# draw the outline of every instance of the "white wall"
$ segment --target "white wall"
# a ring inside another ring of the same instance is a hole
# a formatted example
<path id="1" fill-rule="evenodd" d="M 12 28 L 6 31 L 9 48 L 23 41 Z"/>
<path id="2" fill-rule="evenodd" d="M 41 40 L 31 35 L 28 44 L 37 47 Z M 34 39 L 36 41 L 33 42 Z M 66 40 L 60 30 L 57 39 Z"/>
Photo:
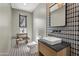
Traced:
<path id="1" fill-rule="evenodd" d="M 38 7 L 34 10 L 33 15 L 33 40 L 37 41 L 37 40 L 39 36 L 40 31 L 45 37 L 46 35 L 46 4 L 42 3 L 44 4 L 40 3 L 42 4 L 39 4 L 39 6 L 36 6 Z M 42 30 L 42 31 L 41 32 L 41 30 Z"/>
<path id="2" fill-rule="evenodd" d="M 5 3 L 6 4 L 0 4 L 0 55 L 8 52 L 9 48 L 10 48 L 11 36 L 11 8 L 9 4 Z"/>
<path id="3" fill-rule="evenodd" d="M 27 32 L 29 37 L 30 37 L 31 40 L 32 38 L 32 21 L 33 17 L 32 19 L 32 13 L 26 11 L 14 9 L 12 9 L 12 36 L 15 37 L 17 33 L 20 33 L 19 22 L 19 14 L 22 15 L 28 16 L 27 17 L 27 29 L 26 27 L 27 31 L 25 32 Z"/>

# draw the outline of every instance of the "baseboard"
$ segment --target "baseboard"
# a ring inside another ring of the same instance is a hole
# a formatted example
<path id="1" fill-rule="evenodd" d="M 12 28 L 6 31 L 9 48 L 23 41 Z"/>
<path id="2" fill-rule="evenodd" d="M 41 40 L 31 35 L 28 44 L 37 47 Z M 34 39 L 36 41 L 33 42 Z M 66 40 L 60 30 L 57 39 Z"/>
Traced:
<path id="1" fill-rule="evenodd" d="M 7 53 L 0 53 L 0 56 L 7 56 L 9 54 Z"/>
<path id="2" fill-rule="evenodd" d="M 0 52 L 0 56 L 7 56 L 9 52 L 7 51 L 5 52 Z"/>

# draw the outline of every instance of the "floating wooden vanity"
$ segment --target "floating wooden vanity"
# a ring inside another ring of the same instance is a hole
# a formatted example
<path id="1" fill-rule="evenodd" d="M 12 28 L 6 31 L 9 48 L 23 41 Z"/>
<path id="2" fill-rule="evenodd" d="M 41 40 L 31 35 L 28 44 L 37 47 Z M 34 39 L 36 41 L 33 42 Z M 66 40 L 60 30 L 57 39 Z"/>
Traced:
<path id="1" fill-rule="evenodd" d="M 54 45 L 50 45 L 46 43 L 41 40 L 39 40 L 38 43 L 38 51 L 40 56 L 69 56 L 70 54 L 70 48 L 69 44 L 63 43 L 56 44 Z"/>

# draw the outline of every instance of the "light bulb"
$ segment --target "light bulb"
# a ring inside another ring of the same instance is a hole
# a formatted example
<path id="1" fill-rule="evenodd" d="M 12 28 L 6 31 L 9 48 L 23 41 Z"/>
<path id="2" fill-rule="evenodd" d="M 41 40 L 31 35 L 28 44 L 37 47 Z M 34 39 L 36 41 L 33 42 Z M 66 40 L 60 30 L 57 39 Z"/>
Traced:
<path id="1" fill-rule="evenodd" d="M 26 5 L 26 3 L 23 4 Z"/>

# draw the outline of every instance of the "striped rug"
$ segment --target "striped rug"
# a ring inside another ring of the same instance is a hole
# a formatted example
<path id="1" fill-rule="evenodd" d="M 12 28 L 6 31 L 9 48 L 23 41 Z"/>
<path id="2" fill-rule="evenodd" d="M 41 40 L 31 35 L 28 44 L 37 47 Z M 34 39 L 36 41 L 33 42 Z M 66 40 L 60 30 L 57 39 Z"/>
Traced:
<path id="1" fill-rule="evenodd" d="M 31 49 L 26 45 L 28 44 L 22 44 L 24 45 L 20 45 L 17 49 L 17 47 L 11 48 L 8 54 L 8 56 L 38 56 L 38 52 L 36 51 L 38 51 L 38 47 L 37 46 L 39 45 L 36 45 L 31 48 Z"/>

